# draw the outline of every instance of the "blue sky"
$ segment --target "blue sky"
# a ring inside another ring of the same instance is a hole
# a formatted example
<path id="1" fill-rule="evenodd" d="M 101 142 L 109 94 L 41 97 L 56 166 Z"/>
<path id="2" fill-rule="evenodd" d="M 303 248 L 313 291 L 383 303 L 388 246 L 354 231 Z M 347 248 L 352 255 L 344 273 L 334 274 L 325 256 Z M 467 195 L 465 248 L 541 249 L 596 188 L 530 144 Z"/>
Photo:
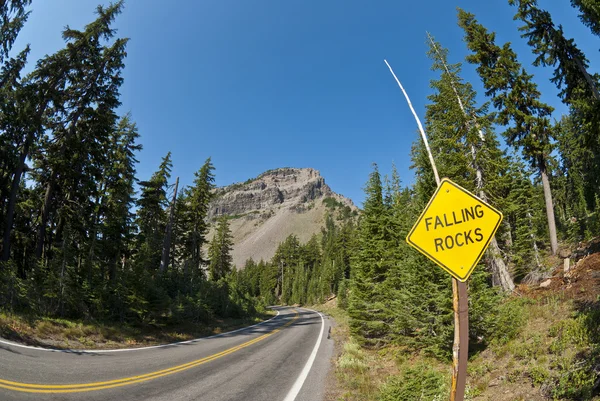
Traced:
<path id="1" fill-rule="evenodd" d="M 190 184 L 194 173 L 210 155 L 213 159 L 218 186 L 243 181 L 275 167 L 312 167 L 318 169 L 332 188 L 360 205 L 364 198 L 362 188 L 375 161 L 386 174 L 394 161 L 405 184 L 413 183 L 413 173 L 409 170 L 411 145 L 418 137 L 415 123 L 403 97 L 383 61 L 386 57 L 408 92 L 419 115 L 423 117 L 432 74 L 426 54 L 425 32 L 429 30 L 450 52 L 450 61 L 462 61 L 467 53 L 460 28 L 456 24 L 456 6 L 475 13 L 479 21 L 498 34 L 497 42 L 511 41 L 524 65 L 529 66 L 533 59 L 529 48 L 517 31 L 518 23 L 512 20 L 515 9 L 505 0 L 424 0 L 420 1 L 288 0 L 223 0 L 185 1 L 129 0 L 115 24 L 119 35 L 130 38 L 122 91 L 122 113 L 130 111 L 139 127 L 143 149 L 139 155 L 138 178 L 147 179 L 157 167 L 162 156 L 171 149 L 174 162 L 173 177 L 180 176 L 182 184 Z M 109 3 L 101 0 L 33 0 L 31 16 L 13 49 L 19 50 L 28 42 L 32 47 L 30 60 L 34 61 L 63 47 L 61 32 L 66 25 L 79 29 L 93 19 L 96 5 Z M 578 21 L 576 12 L 566 0 L 539 0 L 539 5 L 552 13 L 555 22 L 563 24 L 566 34 L 574 38 L 590 59 L 593 73 L 597 71 L 600 42 Z M 557 97 L 557 90 L 548 80 L 551 70 L 528 67 L 535 75 L 545 101 L 557 108 L 556 117 L 566 110 Z M 481 93 L 481 83 L 472 65 L 464 65 L 463 75 Z"/>

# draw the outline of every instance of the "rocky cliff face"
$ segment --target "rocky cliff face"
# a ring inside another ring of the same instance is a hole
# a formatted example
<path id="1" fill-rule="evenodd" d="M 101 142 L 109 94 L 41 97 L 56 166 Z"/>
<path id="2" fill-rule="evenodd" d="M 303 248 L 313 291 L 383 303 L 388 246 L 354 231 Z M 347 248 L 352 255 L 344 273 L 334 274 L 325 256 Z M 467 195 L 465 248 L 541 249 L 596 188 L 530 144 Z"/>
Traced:
<path id="1" fill-rule="evenodd" d="M 218 216 L 225 215 L 230 217 L 231 228 L 234 239 L 233 259 L 236 266 L 242 267 L 248 258 L 269 260 L 274 254 L 278 244 L 291 234 L 297 235 L 301 242 L 307 241 L 314 233 L 318 233 L 323 225 L 327 213 L 355 213 L 357 209 L 350 200 L 332 191 L 318 171 L 311 168 L 281 168 L 268 171 L 253 179 L 216 189 L 215 196 L 209 211 L 209 220 L 214 221 Z M 209 238 L 213 236 L 211 231 Z"/>

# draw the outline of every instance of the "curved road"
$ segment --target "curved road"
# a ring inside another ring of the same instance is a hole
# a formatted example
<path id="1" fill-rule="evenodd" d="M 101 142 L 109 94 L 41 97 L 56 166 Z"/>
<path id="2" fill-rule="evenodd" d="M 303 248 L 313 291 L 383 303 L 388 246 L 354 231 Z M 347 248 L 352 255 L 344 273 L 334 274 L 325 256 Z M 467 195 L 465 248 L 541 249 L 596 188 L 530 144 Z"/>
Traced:
<path id="1" fill-rule="evenodd" d="M 329 320 L 316 312 L 301 308 L 281 307 L 276 317 L 259 325 L 213 337 L 189 342 L 135 350 L 105 351 L 56 351 L 36 349 L 0 341 L 0 400 L 140 400 L 273 401 L 319 401 L 323 399 L 325 380 L 333 349 L 333 341 L 328 338 Z"/>

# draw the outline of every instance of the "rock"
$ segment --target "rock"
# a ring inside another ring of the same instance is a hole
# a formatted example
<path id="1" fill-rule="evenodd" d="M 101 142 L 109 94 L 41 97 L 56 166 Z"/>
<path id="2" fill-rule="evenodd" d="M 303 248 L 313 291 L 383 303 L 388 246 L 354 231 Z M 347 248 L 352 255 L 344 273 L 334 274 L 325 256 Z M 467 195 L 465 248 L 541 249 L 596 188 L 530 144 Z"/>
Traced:
<path id="1" fill-rule="evenodd" d="M 558 255 L 559 257 L 564 259 L 566 258 L 570 258 L 572 254 L 572 251 L 568 248 L 561 248 L 560 250 L 559 248 Z"/>
<path id="2" fill-rule="evenodd" d="M 209 206 L 208 219 L 212 224 L 218 216 L 226 215 L 231 217 L 230 224 L 234 242 L 232 256 L 236 267 L 242 267 L 248 258 L 252 258 L 256 261 L 271 259 L 278 245 L 286 239 L 288 235 L 295 235 L 301 243 L 308 241 L 312 235 L 320 233 L 328 213 L 338 216 L 350 209 L 352 218 L 356 217 L 358 209 L 350 199 L 336 193 L 326 184 L 324 179 L 317 170 L 310 168 L 280 168 L 266 172 L 248 181 L 214 189 L 214 198 Z M 215 231 L 212 227 L 207 237 L 211 239 Z"/>
<path id="3" fill-rule="evenodd" d="M 548 279 L 544 281 L 538 285 L 542 288 L 545 288 L 550 286 L 552 282 L 552 280 L 550 279 Z"/>
<path id="4" fill-rule="evenodd" d="M 282 168 L 265 172 L 256 178 L 243 183 L 238 183 L 223 187 L 215 190 L 215 198 L 211 203 L 207 219 L 212 220 L 221 215 L 243 215 L 250 212 L 268 210 L 279 206 L 288 207 L 300 204 L 306 204 L 313 200 L 330 197 L 354 210 L 358 209 L 350 200 L 333 192 L 318 171 L 311 168 Z"/>

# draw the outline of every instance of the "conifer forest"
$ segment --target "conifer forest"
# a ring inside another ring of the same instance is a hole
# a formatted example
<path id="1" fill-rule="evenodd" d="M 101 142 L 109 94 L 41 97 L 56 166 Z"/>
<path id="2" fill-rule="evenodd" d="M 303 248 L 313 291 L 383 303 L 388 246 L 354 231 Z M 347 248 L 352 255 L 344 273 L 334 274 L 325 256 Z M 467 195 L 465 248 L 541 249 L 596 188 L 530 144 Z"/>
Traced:
<path id="1" fill-rule="evenodd" d="M 294 235 L 282 239 L 271 260 L 247 260 L 244 266 L 234 266 L 231 254 L 234 245 L 228 215 L 208 219 L 211 203 L 218 194 L 214 180 L 218 170 L 210 158 L 198 163 L 192 185 L 182 185 L 172 174 L 172 153 L 166 152 L 150 177 L 136 173 L 137 156 L 143 147 L 134 114 L 119 112 L 128 41 L 113 26 L 126 5 L 122 0 L 98 7 L 83 30 L 63 29 L 64 48 L 35 61 L 29 58 L 30 49 L 12 46 L 37 0 L 6 0 L 0 4 L 0 309 L 18 314 L 140 325 L 192 322 L 201 325 L 225 317 L 253 317 L 265 312 L 272 305 L 318 305 L 334 299 L 348 317 L 351 336 L 365 349 L 384 349 L 389 346 L 421 352 L 443 361 L 451 360 L 454 330 L 451 280 L 447 273 L 410 247 L 404 240 L 437 187 L 424 144 L 417 135 L 409 153 L 415 180 L 405 186 L 394 166 L 387 175 L 374 163 L 364 186 L 365 200 L 358 214 L 328 214 L 321 231 L 304 244 Z M 470 343 L 481 350 L 505 331 L 510 318 L 506 300 L 516 295 L 521 284 L 538 283 L 552 274 L 547 261 L 600 237 L 600 74 L 593 72 L 584 52 L 535 0 L 506 0 L 535 59 L 534 66 L 548 69 L 568 113 L 556 119 L 553 108 L 542 101 L 537 79 L 509 43 L 503 43 L 470 12 L 458 8 L 455 22 L 461 27 L 468 56 L 462 61 L 434 35 L 423 35 L 433 73 L 423 122 L 439 172 L 503 212 L 504 220 L 469 282 Z M 590 36 L 600 36 L 600 1 L 570 0 Z M 585 358 L 589 395 L 598 391 L 600 355 L 596 346 Z M 478 94 L 461 72 L 466 65 L 475 68 L 485 92 Z M 588 399 L 574 392 L 570 399 Z"/>

